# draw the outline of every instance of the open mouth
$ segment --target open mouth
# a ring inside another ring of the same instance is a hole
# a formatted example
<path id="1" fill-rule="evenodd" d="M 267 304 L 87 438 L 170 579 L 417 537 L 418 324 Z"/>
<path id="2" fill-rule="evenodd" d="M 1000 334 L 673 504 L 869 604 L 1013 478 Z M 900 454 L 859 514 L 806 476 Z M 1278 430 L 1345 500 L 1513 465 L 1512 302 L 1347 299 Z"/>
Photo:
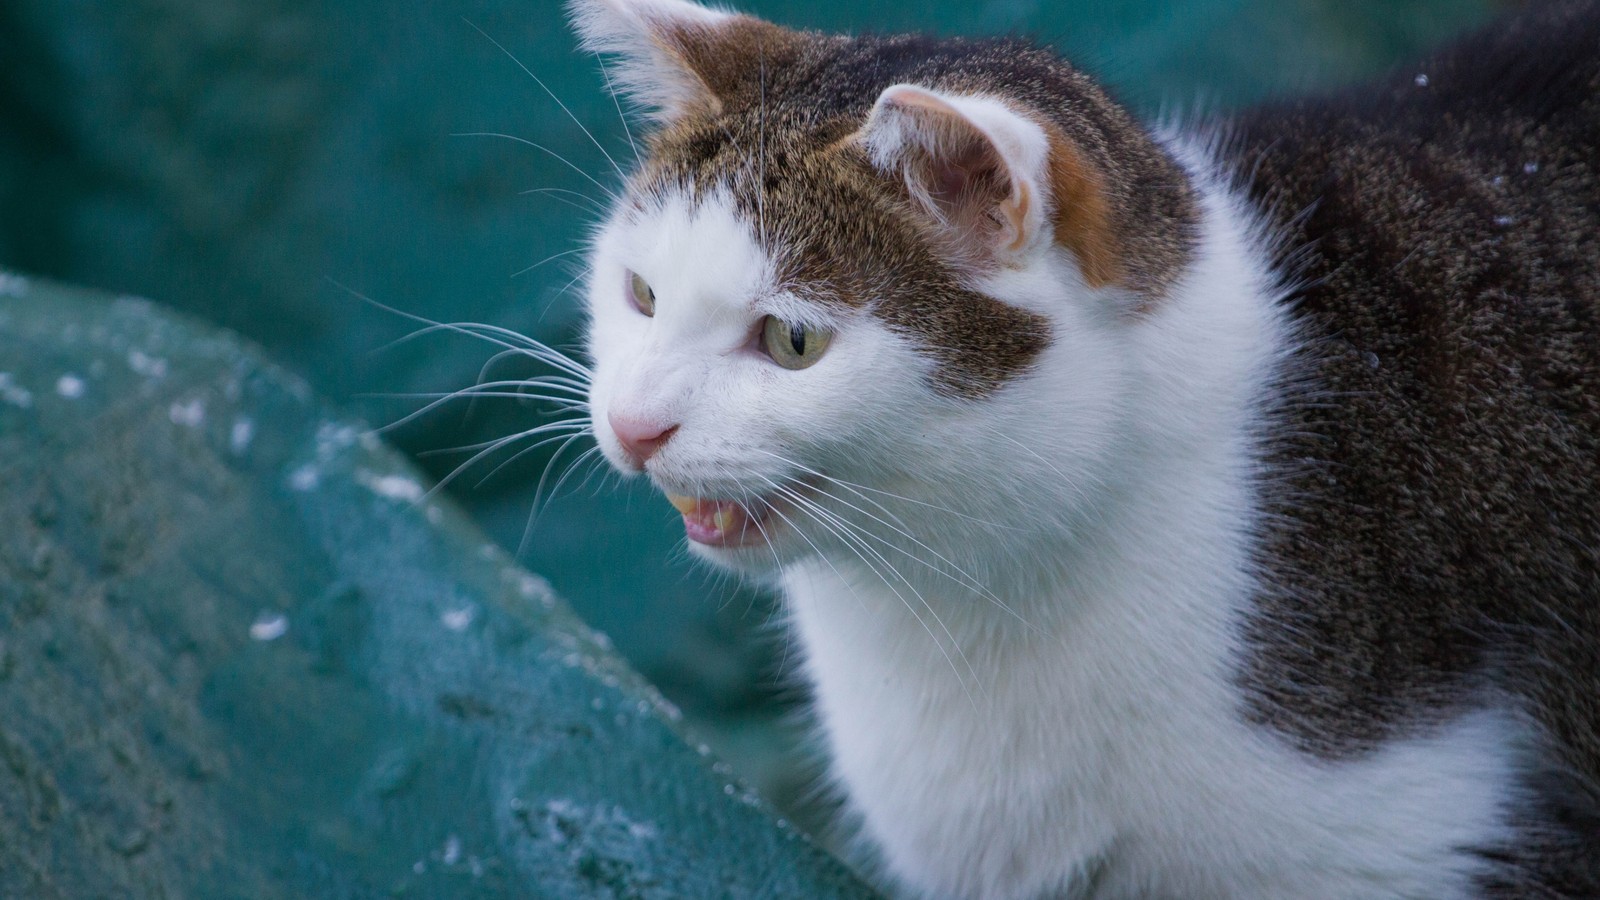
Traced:
<path id="1" fill-rule="evenodd" d="M 765 542 L 771 526 L 766 520 L 772 509 L 766 504 L 756 510 L 736 501 L 669 495 L 668 500 L 682 514 L 686 535 L 690 540 L 710 546 L 733 548 Z"/>

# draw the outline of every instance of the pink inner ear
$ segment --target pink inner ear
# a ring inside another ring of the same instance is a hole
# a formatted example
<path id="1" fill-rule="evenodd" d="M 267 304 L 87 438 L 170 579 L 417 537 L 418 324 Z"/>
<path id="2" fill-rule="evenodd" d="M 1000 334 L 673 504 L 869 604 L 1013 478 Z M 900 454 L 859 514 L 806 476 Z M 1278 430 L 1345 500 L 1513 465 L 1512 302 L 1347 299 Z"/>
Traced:
<path id="1" fill-rule="evenodd" d="M 955 245 L 974 260 L 989 256 L 992 244 L 1007 221 L 1001 211 L 1013 193 L 1009 173 L 999 155 L 983 136 L 975 134 L 946 135 L 910 174 L 919 181 L 943 222 L 951 229 Z"/>
<path id="2" fill-rule="evenodd" d="M 930 196 L 942 202 L 949 203 L 954 202 L 965 191 L 972 180 L 966 168 L 960 165 L 950 164 L 937 165 L 931 179 Z"/>
<path id="3" fill-rule="evenodd" d="M 983 141 L 970 139 L 962 142 L 960 149 L 945 157 L 935 157 L 931 162 L 927 185 L 930 196 L 947 206 L 970 202 L 992 201 L 1009 192 L 1004 190 L 1007 180 L 999 159 Z"/>

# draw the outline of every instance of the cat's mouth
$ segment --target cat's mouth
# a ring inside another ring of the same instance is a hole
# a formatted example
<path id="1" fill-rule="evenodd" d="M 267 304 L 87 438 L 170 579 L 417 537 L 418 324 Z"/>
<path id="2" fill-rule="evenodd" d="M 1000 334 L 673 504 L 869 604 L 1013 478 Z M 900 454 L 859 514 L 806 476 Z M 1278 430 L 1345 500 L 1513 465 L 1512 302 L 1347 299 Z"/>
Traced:
<path id="1" fill-rule="evenodd" d="M 670 495 L 666 498 L 682 514 L 686 536 L 692 541 L 711 546 L 733 548 L 766 542 L 769 526 L 765 523 L 771 507 L 754 510 L 739 501 Z"/>

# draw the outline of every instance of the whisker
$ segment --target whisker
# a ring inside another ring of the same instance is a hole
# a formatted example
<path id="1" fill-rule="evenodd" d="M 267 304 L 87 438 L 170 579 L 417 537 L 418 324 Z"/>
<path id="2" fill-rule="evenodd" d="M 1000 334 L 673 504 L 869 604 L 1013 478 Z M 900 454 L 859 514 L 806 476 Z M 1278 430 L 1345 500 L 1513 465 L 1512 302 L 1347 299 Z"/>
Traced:
<path id="1" fill-rule="evenodd" d="M 566 375 L 541 375 L 531 379 L 524 379 L 530 381 L 534 380 L 552 385 L 558 385 L 586 392 L 591 385 L 587 376 L 577 378 Z M 522 356 L 545 362 L 540 357 L 530 354 L 522 348 L 514 348 L 498 352 L 489 358 L 479 370 L 476 383 L 483 384 L 490 368 L 506 357 L 513 356 Z"/>
<path id="2" fill-rule="evenodd" d="M 1019 614 L 985 586 L 977 578 L 934 548 L 921 540 L 904 527 L 900 527 L 831 493 L 820 487 L 814 487 L 819 493 L 889 528 L 949 567 L 951 571 L 947 571 L 883 537 L 865 529 L 858 529 L 860 534 L 896 551 L 932 571 L 941 575 L 974 592 L 1030 629 L 1035 628 L 1033 624 Z M 800 495 L 787 488 L 778 488 L 793 499 Z"/>
<path id="3" fill-rule="evenodd" d="M 976 708 L 977 703 L 949 652 L 910 602 L 888 578 L 865 554 L 870 554 L 901 582 L 913 594 L 939 626 L 949 640 L 981 691 L 982 685 L 975 669 L 948 627 L 932 606 L 903 574 L 881 554 L 866 544 L 850 524 L 807 500 L 768 480 L 769 484 L 780 493 L 784 493 L 796 508 L 833 534 L 865 564 L 895 594 L 929 634 L 950 666 L 959 684 Z M 770 507 L 778 515 L 788 521 L 780 510 Z"/>
<path id="4" fill-rule="evenodd" d="M 550 473 L 567 449 L 575 441 L 585 436 L 593 436 L 592 428 L 568 436 L 558 447 L 547 463 L 536 486 L 528 520 L 518 546 L 518 555 L 522 554 L 541 514 L 554 497 L 554 490 L 549 496 L 544 493 L 546 483 Z M 579 456 L 568 469 L 568 473 L 591 452 L 600 450 L 597 445 Z M 566 478 L 565 472 L 557 484 L 556 491 Z"/>
<path id="5" fill-rule="evenodd" d="M 1027 628 L 1036 629 L 1035 625 L 1017 612 L 997 595 L 987 588 L 977 576 L 969 572 L 912 533 L 908 525 L 887 507 L 858 491 L 852 490 L 863 501 L 883 512 L 889 519 L 877 515 L 827 490 L 820 484 L 812 484 L 812 488 L 820 494 L 877 522 L 909 540 L 947 566 L 953 571 L 947 571 L 894 542 L 869 530 L 857 527 L 859 533 L 907 557 L 928 569 L 975 593 L 1012 617 Z M 769 456 L 826 482 L 834 482 L 851 490 L 850 483 L 816 471 L 776 453 L 755 448 Z M 801 497 L 791 489 L 774 484 L 775 489 L 788 493 L 797 502 Z M 772 484 L 771 479 L 762 479 Z"/>
<path id="6" fill-rule="evenodd" d="M 502 447 L 520 439 L 563 429 L 558 426 L 571 426 L 572 422 L 557 422 L 544 425 L 495 440 L 479 446 L 484 447 L 467 460 L 460 464 L 426 492 L 424 498 L 430 497 L 445 488 L 468 469 L 482 459 L 492 454 Z M 434 453 L 455 452 L 465 452 L 475 448 L 467 447 L 452 451 L 429 451 Z M 562 439 L 558 437 L 545 439 L 551 441 Z M 581 430 L 576 436 L 582 436 Z"/>
<path id="7" fill-rule="evenodd" d="M 471 27 L 508 57 L 538 85 L 586 135 L 611 165 L 621 179 L 627 178 L 621 168 L 589 130 L 545 83 L 510 51 L 470 20 L 462 19 Z"/>
<path id="8" fill-rule="evenodd" d="M 618 95 L 609 76 L 609 72 L 601 55 L 597 53 L 594 55 L 602 74 L 606 89 L 613 102 L 633 153 L 635 164 L 639 163 L 640 157 L 639 149 L 632 134 L 627 118 L 621 107 Z"/>
<path id="9" fill-rule="evenodd" d="M 937 504 L 888 491 L 854 483 L 804 465 L 777 453 L 759 448 L 750 448 L 757 452 L 761 452 L 805 474 L 831 482 L 862 496 L 861 491 L 924 507 L 991 528 L 1016 531 L 1030 531 L 1034 530 L 992 522 Z M 863 496 L 862 500 L 870 500 Z M 882 505 L 874 503 L 882 509 Z"/>
<path id="10" fill-rule="evenodd" d="M 545 195 L 551 198 L 567 204 L 586 213 L 597 214 L 604 214 L 605 207 L 593 198 L 583 193 L 566 189 L 545 187 L 529 189 L 518 193 L 523 196 L 534 195 Z"/>
<path id="11" fill-rule="evenodd" d="M 508 134 L 496 132 L 462 132 L 452 134 L 451 137 L 490 137 L 514 141 L 544 152 L 570 168 L 601 190 L 615 202 L 620 202 L 619 196 L 611 189 L 596 179 L 586 171 L 551 149 L 533 141 Z"/>
<path id="12" fill-rule="evenodd" d="M 578 253 L 586 252 L 589 248 L 585 246 L 580 246 L 548 256 L 539 262 L 513 273 L 511 277 L 519 277 L 528 273 L 552 261 Z"/>
<path id="13" fill-rule="evenodd" d="M 465 398 L 474 398 L 483 386 L 475 386 L 441 396 L 417 410 L 393 422 L 375 429 L 376 433 L 384 433 L 400 427 L 423 416 L 454 399 Z M 502 396 L 547 401 L 561 406 L 565 409 L 587 409 L 587 402 L 579 398 L 570 398 L 520 392 L 514 393 L 492 392 L 492 396 Z M 421 394 L 417 395 L 405 394 L 373 394 L 361 396 L 396 399 L 406 398 L 419 399 L 437 395 Z"/>
<path id="14" fill-rule="evenodd" d="M 758 174 L 759 182 L 756 193 L 758 204 L 758 230 L 762 241 L 770 246 L 771 238 L 767 231 L 764 212 L 764 197 L 766 190 L 766 61 L 763 47 L 759 59 L 758 152 Z"/>
<path id="15" fill-rule="evenodd" d="M 443 323 L 387 305 L 330 278 L 330 283 L 360 300 L 391 314 L 424 324 L 425 327 L 392 342 L 381 349 L 386 349 L 440 330 L 467 335 L 507 349 L 520 349 L 533 358 L 548 363 L 588 382 L 593 375 L 588 367 L 555 349 L 534 339 L 502 327 L 478 323 Z"/>
<path id="16" fill-rule="evenodd" d="M 447 448 L 438 448 L 422 451 L 417 454 L 421 459 L 451 454 L 472 452 L 481 450 L 489 452 L 520 439 L 556 432 L 578 429 L 588 428 L 590 423 L 585 418 L 548 422 L 514 434 L 472 444 Z"/>
<path id="17" fill-rule="evenodd" d="M 451 392 L 389 392 L 367 393 L 360 395 L 364 397 L 397 399 L 402 398 L 418 399 L 464 397 L 476 393 L 514 397 L 529 397 L 573 403 L 585 402 L 586 390 L 580 386 L 536 379 L 518 379 L 483 382 Z M 556 397 L 527 393 L 532 387 L 562 392 L 568 396 Z M 519 390 L 506 392 L 505 388 L 515 388 Z"/>
<path id="18" fill-rule="evenodd" d="M 479 481 L 475 487 L 481 487 L 497 473 L 523 456 L 540 448 L 548 443 L 563 439 L 559 436 L 540 441 L 518 451 L 504 461 L 497 465 Z M 584 423 L 586 428 L 564 438 L 568 441 L 582 436 L 587 433 L 593 433 L 588 430 L 587 423 Z M 552 463 L 557 455 L 552 454 Z"/>

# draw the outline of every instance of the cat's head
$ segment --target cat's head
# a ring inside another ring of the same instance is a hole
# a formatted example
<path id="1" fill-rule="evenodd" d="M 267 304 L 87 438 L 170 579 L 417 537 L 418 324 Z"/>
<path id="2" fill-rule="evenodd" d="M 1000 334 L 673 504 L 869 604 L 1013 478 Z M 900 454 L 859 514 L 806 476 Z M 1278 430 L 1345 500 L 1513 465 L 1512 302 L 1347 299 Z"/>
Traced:
<path id="1" fill-rule="evenodd" d="M 654 122 L 643 159 L 595 240 L 588 290 L 594 431 L 607 458 L 621 471 L 644 471 L 681 511 L 692 547 L 720 563 L 765 567 L 834 547 L 856 554 L 889 553 L 875 533 L 920 541 L 942 523 L 950 535 L 1039 514 L 1032 506 L 1051 504 L 1064 516 L 1093 491 L 1114 448 L 1126 380 L 1119 342 L 1181 274 L 1193 247 L 1194 200 L 1180 168 L 1090 80 L 1048 52 L 1020 42 L 836 36 L 794 30 L 678 0 L 572 0 L 571 12 L 587 48 L 614 56 L 611 76 Z"/>

